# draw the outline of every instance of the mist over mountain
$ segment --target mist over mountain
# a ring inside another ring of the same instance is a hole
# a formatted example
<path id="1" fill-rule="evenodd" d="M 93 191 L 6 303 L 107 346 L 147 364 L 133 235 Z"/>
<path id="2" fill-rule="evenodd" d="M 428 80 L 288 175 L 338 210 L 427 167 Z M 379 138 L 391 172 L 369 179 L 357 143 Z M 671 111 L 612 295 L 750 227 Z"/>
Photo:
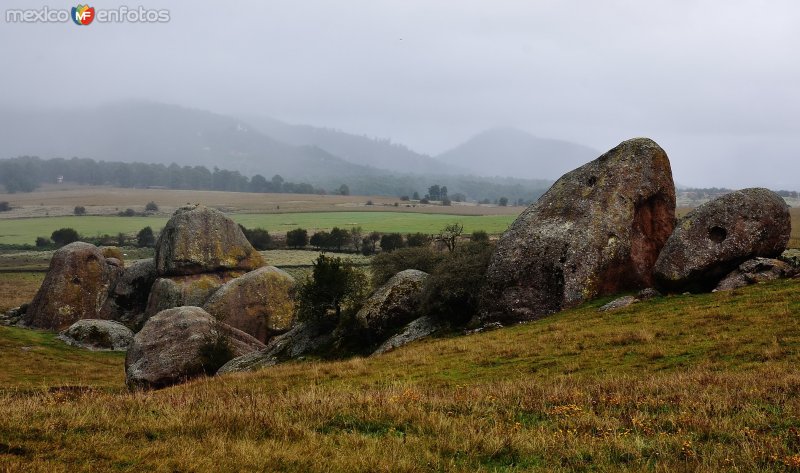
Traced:
<path id="1" fill-rule="evenodd" d="M 486 130 L 454 148 L 436 157 L 440 161 L 467 169 L 471 173 L 484 176 L 509 176 L 532 179 L 556 179 L 565 173 L 599 156 L 602 152 L 576 143 L 560 140 L 540 138 L 518 129 L 505 127 Z"/>
<path id="2" fill-rule="evenodd" d="M 260 174 L 267 176 L 279 174 L 287 178 L 300 179 L 326 178 L 350 175 L 370 175 L 380 172 L 374 168 L 353 164 L 315 146 L 292 146 L 271 138 L 238 119 L 214 113 L 172 105 L 144 102 L 123 102 L 94 108 L 33 111 L 6 108 L 0 110 L 0 157 L 7 158 L 22 155 L 37 155 L 44 158 L 77 156 L 109 161 L 157 163 L 227 168 L 247 175 Z"/>
<path id="3" fill-rule="evenodd" d="M 316 146 L 352 163 L 367 166 L 372 166 L 395 172 L 427 174 L 464 174 L 469 173 L 466 168 L 444 163 L 426 155 L 418 153 L 399 143 L 395 143 L 388 139 L 375 138 L 343 132 L 338 130 L 307 125 L 298 125 L 290 124 L 271 118 L 259 116 L 244 116 L 243 119 L 259 131 L 279 141 L 296 146 Z"/>

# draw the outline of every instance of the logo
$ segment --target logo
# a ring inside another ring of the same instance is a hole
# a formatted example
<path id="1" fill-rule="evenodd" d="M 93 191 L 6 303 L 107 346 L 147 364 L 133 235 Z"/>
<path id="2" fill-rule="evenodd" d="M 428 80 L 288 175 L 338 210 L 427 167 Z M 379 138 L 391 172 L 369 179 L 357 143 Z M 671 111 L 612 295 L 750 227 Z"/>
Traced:
<path id="1" fill-rule="evenodd" d="M 95 8 L 87 5 L 78 5 L 77 7 L 73 7 L 71 11 L 71 16 L 75 24 L 80 25 L 89 25 L 94 20 L 95 16 Z"/>

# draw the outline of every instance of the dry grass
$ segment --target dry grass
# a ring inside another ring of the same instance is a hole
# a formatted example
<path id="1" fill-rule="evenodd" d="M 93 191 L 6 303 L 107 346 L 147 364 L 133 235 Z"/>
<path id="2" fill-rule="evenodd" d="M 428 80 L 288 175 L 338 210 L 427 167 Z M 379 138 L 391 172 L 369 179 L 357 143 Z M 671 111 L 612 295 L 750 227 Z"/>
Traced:
<path id="1" fill-rule="evenodd" d="M 39 288 L 44 277 L 44 273 L 38 272 L 21 272 L 17 273 L 0 273 L 0 313 L 3 313 L 9 309 L 20 306 L 21 304 L 30 302 Z"/>
<path id="2" fill-rule="evenodd" d="M 800 356 L 800 281 L 792 280 L 760 285 L 733 292 L 657 299 L 607 314 L 595 311 L 603 300 L 537 322 L 482 334 L 419 343 L 379 357 L 328 363 L 304 362 L 284 365 L 253 373 L 206 379 L 161 391 L 131 394 L 123 391 L 120 371 L 111 383 L 118 391 L 64 389 L 53 392 L 34 382 L 4 383 L 6 391 L 0 395 L 0 468 L 34 471 L 518 471 L 792 471 L 800 465 L 800 377 L 796 369 Z M 83 381 L 59 379 L 51 384 L 79 384 Z M 0 370 L 15 371 L 18 365 L 2 363 Z"/>
<path id="3" fill-rule="evenodd" d="M 7 200 L 13 207 L 12 211 L 0 213 L 0 218 L 59 216 L 72 215 L 75 206 L 85 206 L 89 215 L 112 215 L 129 207 L 141 213 L 148 202 L 153 201 L 159 205 L 159 214 L 165 217 L 171 215 L 175 208 L 190 203 L 200 203 L 218 208 L 227 212 L 250 213 L 278 213 L 344 211 L 392 211 L 473 215 L 516 215 L 523 207 L 503 207 L 492 205 L 479 205 L 453 202 L 452 206 L 431 205 L 403 202 L 397 197 L 373 196 L 351 196 L 291 194 L 275 194 L 180 190 L 115 188 L 104 186 L 48 185 L 35 192 L 2 195 L 2 200 Z M 375 204 L 370 206 L 365 204 L 370 200 Z M 393 206 L 398 201 L 398 207 Z"/>

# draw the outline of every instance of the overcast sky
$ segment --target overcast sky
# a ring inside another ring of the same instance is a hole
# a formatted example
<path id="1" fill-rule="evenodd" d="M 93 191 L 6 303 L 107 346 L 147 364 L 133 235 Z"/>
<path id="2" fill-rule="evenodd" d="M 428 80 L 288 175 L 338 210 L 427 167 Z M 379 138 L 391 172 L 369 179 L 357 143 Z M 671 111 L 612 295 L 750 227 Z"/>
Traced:
<path id="1" fill-rule="evenodd" d="M 629 1 L 379 0 L 308 1 L 304 0 L 219 2 L 150 0 L 90 3 L 98 9 L 122 5 L 169 9 L 171 21 L 165 24 L 6 24 L 6 8 L 69 8 L 75 4 L 42 0 L 3 1 L 0 27 L 0 104 L 48 106 L 94 105 L 125 99 L 149 99 L 226 113 L 266 115 L 292 122 L 326 126 L 357 133 L 389 138 L 431 155 L 442 151 L 491 126 L 515 126 L 539 136 L 571 140 L 604 150 L 631 136 L 648 136 L 660 143 L 671 157 L 676 181 L 683 184 L 740 187 L 759 185 L 800 190 L 800 3 L 791 0 L 745 1 L 633 0 Z"/>

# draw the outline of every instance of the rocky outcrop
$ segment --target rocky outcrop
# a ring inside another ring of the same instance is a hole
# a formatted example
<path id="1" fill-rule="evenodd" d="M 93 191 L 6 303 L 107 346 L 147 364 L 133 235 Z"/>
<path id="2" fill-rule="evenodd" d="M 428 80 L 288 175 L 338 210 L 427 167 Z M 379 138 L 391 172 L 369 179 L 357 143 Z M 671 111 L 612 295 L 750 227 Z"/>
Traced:
<path id="1" fill-rule="evenodd" d="M 256 251 L 247 240 L 238 225 L 219 211 L 203 206 L 186 206 L 178 209 L 160 233 L 156 248 L 155 259 L 158 274 L 162 276 L 176 276 L 235 270 L 246 272 L 256 269 L 266 264 L 261 254 Z"/>
<path id="2" fill-rule="evenodd" d="M 767 258 L 757 258 L 747 261 L 723 278 L 716 287 L 714 291 L 732 290 L 761 282 L 790 277 L 796 274 L 796 270 L 786 262 L 780 260 Z"/>
<path id="3" fill-rule="evenodd" d="M 156 278 L 155 264 L 152 259 L 134 261 L 124 270 L 111 291 L 100 312 L 100 318 L 119 321 L 133 330 L 139 330 L 141 327 L 139 323 L 140 315 L 145 312 L 150 290 Z"/>
<path id="4" fill-rule="evenodd" d="M 83 319 L 76 322 L 59 334 L 58 338 L 70 345 L 91 350 L 103 350 L 126 351 L 132 342 L 134 334 L 130 329 L 120 323 L 110 320 L 88 319 Z"/>
<path id="5" fill-rule="evenodd" d="M 414 320 L 401 329 L 398 333 L 392 336 L 384 342 L 373 352 L 372 356 L 382 354 L 421 339 L 427 338 L 444 329 L 447 326 L 435 318 L 430 316 L 424 316 Z"/>
<path id="6" fill-rule="evenodd" d="M 206 311 L 220 321 L 245 332 L 264 342 L 276 335 L 287 331 L 292 325 L 295 307 L 293 295 L 295 283 L 294 278 L 287 273 L 277 268 L 268 266 L 247 273 L 224 284 L 210 296 L 203 306 Z"/>
<path id="7" fill-rule="evenodd" d="M 231 359 L 263 349 L 264 345 L 249 335 L 219 322 L 199 307 L 178 307 L 160 312 L 149 319 L 140 332 L 136 334 L 128 351 L 125 363 L 126 382 L 130 389 L 149 388 L 158 388 L 180 383 L 192 378 L 208 374 L 214 374 L 219 367 Z"/>
<path id="8" fill-rule="evenodd" d="M 600 296 L 653 286 L 652 270 L 659 253 L 672 232 L 675 224 L 675 192 L 669 160 L 665 152 L 653 141 L 644 137 L 623 142 L 597 159 L 562 176 L 538 201 L 523 212 L 500 239 L 489 266 L 481 305 L 480 324 L 495 321 L 506 323 L 537 318 Z"/>
<path id="9" fill-rule="evenodd" d="M 627 307 L 640 301 L 634 296 L 628 295 L 627 296 L 623 296 L 613 300 L 610 302 L 602 306 L 597 310 L 600 312 L 604 312 L 611 311 Z"/>
<path id="10" fill-rule="evenodd" d="M 781 197 L 768 189 L 752 188 L 729 193 L 698 207 L 682 218 L 661 252 L 655 267 L 655 275 L 658 285 L 666 290 L 703 292 L 713 289 L 722 278 L 747 260 L 757 257 L 773 258 L 779 256 L 785 249 L 789 239 L 791 226 L 788 207 Z"/>
<path id="11" fill-rule="evenodd" d="M 32 327 L 62 331 L 78 320 L 98 318 L 102 307 L 106 300 L 109 290 L 115 283 L 123 270 L 117 263 L 107 261 L 99 249 L 93 245 L 82 242 L 75 242 L 61 248 L 54 253 L 46 276 L 39 290 L 30 305 L 23 319 L 24 324 Z"/>
<path id="12" fill-rule="evenodd" d="M 145 312 L 139 323 L 143 323 L 151 316 L 166 309 L 183 306 L 203 306 L 210 296 L 225 284 L 241 275 L 238 271 L 202 274 L 161 278 L 156 279 L 151 288 Z"/>
<path id="13" fill-rule="evenodd" d="M 374 340 L 382 340 L 396 331 L 415 318 L 418 301 L 428 274 L 420 270 L 409 269 L 398 273 L 376 291 L 364 304 L 362 308 L 356 315 L 356 321 L 369 335 Z"/>
<path id="14" fill-rule="evenodd" d="M 218 370 L 218 374 L 248 371 L 253 371 L 287 361 L 300 358 L 307 355 L 318 353 L 334 343 L 333 328 L 328 324 L 310 321 L 297 324 L 289 331 L 272 339 L 263 350 L 232 359 Z"/>

